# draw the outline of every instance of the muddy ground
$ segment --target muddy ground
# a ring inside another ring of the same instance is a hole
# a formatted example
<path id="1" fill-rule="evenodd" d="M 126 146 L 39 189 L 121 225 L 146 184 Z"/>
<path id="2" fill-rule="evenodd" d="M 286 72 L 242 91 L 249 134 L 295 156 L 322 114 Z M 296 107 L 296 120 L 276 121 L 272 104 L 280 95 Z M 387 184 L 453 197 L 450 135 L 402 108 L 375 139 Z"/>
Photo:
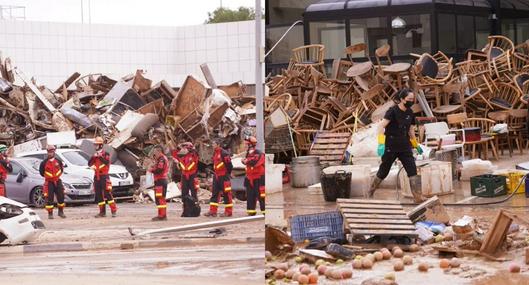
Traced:
<path id="1" fill-rule="evenodd" d="M 263 284 L 264 226 L 263 221 L 223 227 L 226 233 L 212 239 L 206 230 L 173 234 L 153 235 L 140 239 L 140 242 L 149 243 L 149 247 L 136 247 L 132 249 L 120 249 L 120 245 L 134 242 L 127 228 L 132 226 L 135 231 L 204 222 L 214 220 L 206 217 L 188 218 L 180 218 L 182 204 L 168 203 L 168 221 L 154 223 L 149 220 L 156 215 L 155 204 L 118 203 L 118 217 L 99 219 L 92 218 L 97 212 L 97 205 L 88 205 L 67 207 L 65 211 L 68 219 L 47 220 L 45 211 L 41 209 L 36 210 L 48 229 L 31 246 L 34 250 L 42 246 L 57 246 L 58 250 L 50 252 L 39 252 L 29 251 L 17 253 L 16 249 L 23 246 L 0 246 L 0 278 L 2 284 L 95 284 L 124 284 L 128 285 L 141 284 Z M 73 251 L 66 249 L 61 245 L 78 243 L 95 247 L 103 245 L 106 249 Z M 245 202 L 235 204 L 234 217 L 245 217 Z M 202 205 L 203 211 L 207 211 L 207 205 Z M 161 246 L 155 246 L 159 240 Z"/>
<path id="2" fill-rule="evenodd" d="M 475 285 L 529 284 L 529 265 L 525 265 L 525 252 L 523 248 L 508 251 L 502 256 L 509 261 L 499 262 L 487 260 L 481 257 L 467 255 L 461 258 L 462 268 L 446 271 L 439 269 L 439 254 L 429 246 L 423 246 L 419 253 L 407 253 L 415 259 L 413 265 L 406 266 L 404 271 L 396 273 L 396 283 L 403 285 L 421 285 L 428 284 L 445 285 L 462 284 Z M 283 191 L 267 195 L 267 224 L 273 224 L 277 226 L 288 226 L 289 217 L 294 215 L 307 214 L 336 210 L 336 204 L 332 202 L 325 202 L 320 188 L 293 188 L 288 185 L 284 185 Z M 522 194 L 518 194 L 506 202 L 493 205 L 481 206 L 475 206 L 476 203 L 495 201 L 506 197 L 490 198 L 473 198 L 470 194 L 470 182 L 454 181 L 455 193 L 439 197 L 445 203 L 452 203 L 462 201 L 471 205 L 460 206 L 456 207 L 446 206 L 452 222 L 465 215 L 475 217 L 483 229 L 487 230 L 499 209 L 505 209 L 522 216 L 529 214 L 527 208 L 529 200 Z M 359 284 L 363 281 L 370 278 L 383 278 L 386 273 L 393 272 L 393 259 L 388 261 L 376 262 L 372 270 L 354 270 L 352 280 L 330 281 L 325 278 L 319 278 L 319 284 Z M 492 161 L 500 168 L 514 168 L 517 163 L 529 161 L 529 154 L 520 155 L 516 152 L 512 158 L 507 155 L 500 157 L 500 161 Z M 397 195 L 395 188 L 379 189 L 375 195 L 375 199 L 386 200 L 399 200 L 405 203 L 411 202 L 411 200 Z M 508 272 L 509 265 L 514 262 L 521 265 L 521 274 L 513 274 Z M 418 262 L 425 262 L 431 266 L 429 273 L 420 273 L 417 268 Z M 351 268 L 351 261 L 339 266 L 330 265 L 334 268 Z M 529 232 L 520 233 L 529 237 Z M 268 262 L 268 268 L 275 262 Z M 407 211 L 413 207 L 404 207 Z M 282 284 L 285 282 L 278 282 L 275 284 Z M 523 223 L 519 221 L 514 223 Z"/>

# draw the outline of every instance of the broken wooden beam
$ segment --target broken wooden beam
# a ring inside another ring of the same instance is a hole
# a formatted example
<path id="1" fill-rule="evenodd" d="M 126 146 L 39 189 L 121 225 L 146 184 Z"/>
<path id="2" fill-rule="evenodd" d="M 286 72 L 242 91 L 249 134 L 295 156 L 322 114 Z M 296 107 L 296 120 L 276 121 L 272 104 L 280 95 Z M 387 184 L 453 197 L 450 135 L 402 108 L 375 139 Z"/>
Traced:
<path id="1" fill-rule="evenodd" d="M 38 87 L 33 84 L 21 71 L 16 68 L 14 70 L 16 75 L 28 86 L 50 112 L 55 112 L 56 108 L 48 101 L 44 95 L 38 88 Z"/>

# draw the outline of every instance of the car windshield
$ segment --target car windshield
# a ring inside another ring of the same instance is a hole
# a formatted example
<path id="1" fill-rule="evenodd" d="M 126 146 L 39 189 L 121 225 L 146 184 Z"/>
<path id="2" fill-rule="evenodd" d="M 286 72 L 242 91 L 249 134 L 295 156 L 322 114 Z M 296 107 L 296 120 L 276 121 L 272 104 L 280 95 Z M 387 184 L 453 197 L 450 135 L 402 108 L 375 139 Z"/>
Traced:
<path id="1" fill-rule="evenodd" d="M 87 166 L 90 157 L 85 153 L 81 151 L 67 151 L 69 152 L 64 152 L 63 155 L 69 163 L 70 163 L 77 166 Z"/>

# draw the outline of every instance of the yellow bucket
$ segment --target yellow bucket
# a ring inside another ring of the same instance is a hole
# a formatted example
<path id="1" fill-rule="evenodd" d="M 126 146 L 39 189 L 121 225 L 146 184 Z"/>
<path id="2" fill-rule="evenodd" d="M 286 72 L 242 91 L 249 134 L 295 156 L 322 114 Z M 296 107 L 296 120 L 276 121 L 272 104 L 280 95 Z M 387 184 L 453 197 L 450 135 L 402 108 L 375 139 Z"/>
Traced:
<path id="1" fill-rule="evenodd" d="M 510 172 L 505 175 L 503 175 L 507 177 L 507 189 L 509 194 L 513 192 L 516 188 L 525 174 L 522 172 Z M 525 193 L 525 183 L 521 183 L 521 184 L 517 191 L 516 190 L 516 194 Z"/>

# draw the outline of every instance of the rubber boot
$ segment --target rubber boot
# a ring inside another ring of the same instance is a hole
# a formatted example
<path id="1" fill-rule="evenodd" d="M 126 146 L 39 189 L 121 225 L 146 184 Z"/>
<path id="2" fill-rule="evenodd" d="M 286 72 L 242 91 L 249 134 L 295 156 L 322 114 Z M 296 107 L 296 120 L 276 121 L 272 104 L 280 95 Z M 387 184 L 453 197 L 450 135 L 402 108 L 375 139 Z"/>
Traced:
<path id="1" fill-rule="evenodd" d="M 154 217 L 150 220 L 155 221 L 166 221 L 167 219 L 167 217 L 166 216 L 162 217 L 157 216 L 155 217 Z"/>
<path id="2" fill-rule="evenodd" d="M 66 218 L 65 213 L 64 215 L 64 210 L 63 208 L 59 208 L 58 211 L 58 216 L 62 218 Z"/>
<path id="3" fill-rule="evenodd" d="M 217 214 L 210 211 L 208 213 L 207 211 L 204 215 L 204 216 L 209 217 L 216 217 L 217 215 Z"/>
<path id="4" fill-rule="evenodd" d="M 409 177 L 411 194 L 413 195 L 414 202 L 419 204 L 425 201 L 425 199 L 422 194 L 422 192 L 420 176 L 416 175 L 415 176 Z"/>
<path id="5" fill-rule="evenodd" d="M 367 196 L 369 196 L 366 198 L 372 199 L 376 190 L 383 180 L 378 177 L 379 176 L 375 176 L 375 178 L 372 183 Z"/>
<path id="6" fill-rule="evenodd" d="M 48 219 L 54 219 L 53 212 L 48 212 Z"/>
<path id="7" fill-rule="evenodd" d="M 99 214 L 98 214 L 93 217 L 98 218 L 102 218 L 106 217 L 106 206 L 104 202 L 102 203 L 100 203 L 99 208 L 100 211 Z"/>

